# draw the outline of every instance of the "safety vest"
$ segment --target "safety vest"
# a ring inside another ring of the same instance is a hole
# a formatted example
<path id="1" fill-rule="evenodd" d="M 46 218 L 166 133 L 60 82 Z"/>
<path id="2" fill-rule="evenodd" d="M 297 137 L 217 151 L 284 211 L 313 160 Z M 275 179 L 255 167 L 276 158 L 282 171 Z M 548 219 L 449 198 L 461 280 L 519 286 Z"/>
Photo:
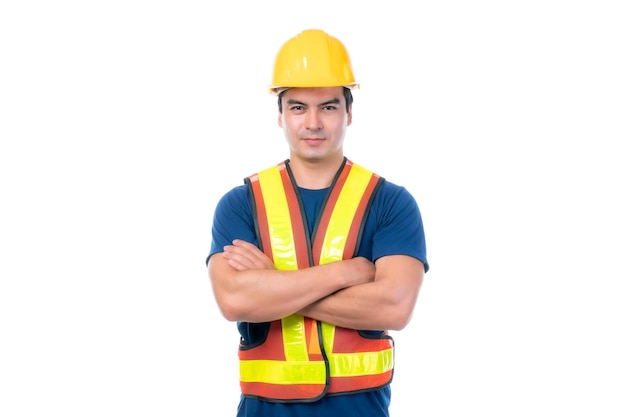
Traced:
<path id="1" fill-rule="evenodd" d="M 393 375 L 394 343 L 387 331 L 364 333 L 294 314 L 270 323 L 266 340 L 253 346 L 240 345 L 239 354 L 241 390 L 244 396 L 275 402 L 312 402 L 327 394 L 334 395 L 377 389 L 390 383 Z M 381 177 L 344 158 L 344 163 L 335 178 L 321 214 L 311 237 L 308 232 L 303 208 L 299 203 L 299 195 L 287 161 L 253 175 L 245 179 L 252 196 L 256 229 L 260 247 L 273 261 L 276 268 L 282 270 L 294 270 L 354 257 L 358 248 L 366 215 L 378 186 L 384 181 Z"/>

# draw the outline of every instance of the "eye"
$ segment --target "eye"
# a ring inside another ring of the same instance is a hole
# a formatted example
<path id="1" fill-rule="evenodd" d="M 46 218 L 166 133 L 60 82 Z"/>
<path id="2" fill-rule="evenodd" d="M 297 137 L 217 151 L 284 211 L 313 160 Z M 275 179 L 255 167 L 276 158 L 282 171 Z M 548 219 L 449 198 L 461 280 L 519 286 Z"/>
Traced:
<path id="1" fill-rule="evenodd" d="M 300 105 L 292 105 L 294 106 L 290 106 L 289 108 L 291 111 L 300 112 L 304 110 L 304 106 Z"/>
<path id="2" fill-rule="evenodd" d="M 337 109 L 337 106 L 335 105 L 325 105 L 327 106 L 323 106 L 322 109 L 328 111 L 333 111 Z"/>

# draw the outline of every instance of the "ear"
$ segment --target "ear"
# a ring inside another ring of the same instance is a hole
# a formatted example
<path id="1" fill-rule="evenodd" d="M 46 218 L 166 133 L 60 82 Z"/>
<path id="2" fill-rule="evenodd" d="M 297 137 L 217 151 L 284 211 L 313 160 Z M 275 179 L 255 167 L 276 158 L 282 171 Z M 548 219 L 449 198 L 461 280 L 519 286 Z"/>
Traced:
<path id="1" fill-rule="evenodd" d="M 278 121 L 278 126 L 282 128 L 283 127 L 282 124 L 282 113 L 280 112 L 278 112 L 277 123 Z"/>
<path id="2" fill-rule="evenodd" d="M 347 117 L 347 126 L 350 126 L 352 122 L 352 105 L 351 105 L 348 112 Z"/>

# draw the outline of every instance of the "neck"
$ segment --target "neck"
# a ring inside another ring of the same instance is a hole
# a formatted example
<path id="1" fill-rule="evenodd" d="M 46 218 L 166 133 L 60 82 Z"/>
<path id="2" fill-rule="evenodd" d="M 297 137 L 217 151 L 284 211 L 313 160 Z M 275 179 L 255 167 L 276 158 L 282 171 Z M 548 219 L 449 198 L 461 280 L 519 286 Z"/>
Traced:
<path id="1" fill-rule="evenodd" d="M 313 189 L 322 189 L 330 187 L 331 184 L 343 162 L 344 156 L 332 160 L 320 161 L 305 161 L 297 159 L 290 160 L 289 165 L 297 185 L 302 188 Z"/>

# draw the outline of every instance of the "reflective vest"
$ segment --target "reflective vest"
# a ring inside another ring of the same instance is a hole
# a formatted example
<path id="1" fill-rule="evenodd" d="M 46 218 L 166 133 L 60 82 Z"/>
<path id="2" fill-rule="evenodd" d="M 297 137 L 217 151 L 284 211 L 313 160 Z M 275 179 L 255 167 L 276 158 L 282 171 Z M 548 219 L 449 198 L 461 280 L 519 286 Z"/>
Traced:
<path id="1" fill-rule="evenodd" d="M 252 346 L 240 345 L 239 354 L 241 390 L 244 396 L 275 402 L 312 402 L 327 394 L 334 395 L 377 389 L 389 384 L 393 375 L 394 343 L 387 331 L 377 332 L 361 332 L 336 326 L 296 314 L 270 322 L 266 340 Z M 335 178 L 321 214 L 317 220 L 313 236 L 309 236 L 303 207 L 299 203 L 299 195 L 287 161 L 260 172 L 245 179 L 252 196 L 256 229 L 260 247 L 273 261 L 276 268 L 282 270 L 294 270 L 354 257 L 358 248 L 366 216 L 376 191 L 384 179 L 344 158 L 344 163 Z"/>

